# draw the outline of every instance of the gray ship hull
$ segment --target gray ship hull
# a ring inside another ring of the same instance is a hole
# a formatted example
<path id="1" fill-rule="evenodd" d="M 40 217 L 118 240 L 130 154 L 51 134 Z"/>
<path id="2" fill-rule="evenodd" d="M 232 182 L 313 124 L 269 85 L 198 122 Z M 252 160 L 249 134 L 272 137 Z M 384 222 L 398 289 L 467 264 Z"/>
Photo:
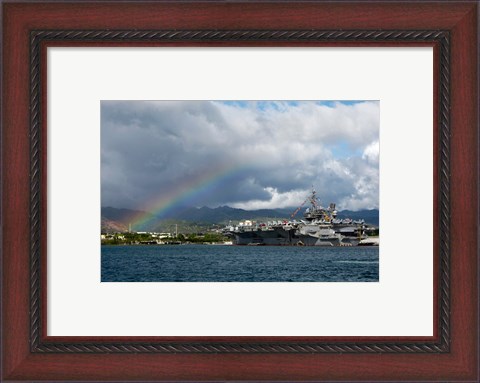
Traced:
<path id="1" fill-rule="evenodd" d="M 361 239 L 368 238 L 361 234 L 356 227 L 336 226 L 332 227 L 336 235 L 334 236 L 319 237 L 311 234 L 301 234 L 294 228 L 290 228 L 286 229 L 282 226 L 265 229 L 257 229 L 241 231 L 233 231 L 229 233 L 233 235 L 235 245 L 258 245 L 283 246 L 357 246 Z"/>
<path id="2" fill-rule="evenodd" d="M 340 238 L 338 237 L 319 238 L 314 236 L 306 235 L 300 235 L 298 245 L 311 246 L 324 246 L 328 247 L 337 246 L 341 246 L 342 242 Z"/>
<path id="3" fill-rule="evenodd" d="M 343 246 L 343 241 L 338 237 L 319 238 L 311 235 L 297 234 L 295 229 L 285 230 L 281 228 L 277 228 L 273 230 L 256 230 L 240 232 L 233 232 L 234 238 L 234 243 L 237 245 L 258 245 L 281 246 Z M 359 244 L 357 239 L 356 243 L 352 243 L 351 246 Z"/>
<path id="4" fill-rule="evenodd" d="M 263 230 L 257 230 L 238 232 L 232 232 L 236 245 L 264 245 L 283 246 L 287 246 L 296 245 L 299 239 L 299 238 L 294 235 L 295 229 L 287 230 L 282 229 L 284 228 L 273 228 L 275 229 Z"/>

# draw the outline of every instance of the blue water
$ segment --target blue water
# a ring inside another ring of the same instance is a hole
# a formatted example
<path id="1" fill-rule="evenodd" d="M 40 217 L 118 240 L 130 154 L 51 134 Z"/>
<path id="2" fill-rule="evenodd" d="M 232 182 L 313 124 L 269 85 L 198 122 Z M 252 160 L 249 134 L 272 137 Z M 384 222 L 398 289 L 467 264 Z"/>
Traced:
<path id="1" fill-rule="evenodd" d="M 348 282 L 375 282 L 379 280 L 379 249 L 375 247 L 294 247 L 195 245 L 124 246 L 101 246 L 101 282 Z"/>

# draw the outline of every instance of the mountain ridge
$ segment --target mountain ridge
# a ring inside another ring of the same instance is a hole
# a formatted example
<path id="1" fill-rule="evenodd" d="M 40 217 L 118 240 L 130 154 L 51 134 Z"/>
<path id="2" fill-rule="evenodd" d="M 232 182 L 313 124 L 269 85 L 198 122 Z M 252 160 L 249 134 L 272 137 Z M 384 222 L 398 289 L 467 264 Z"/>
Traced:
<path id="1" fill-rule="evenodd" d="M 102 221 L 102 231 L 107 232 L 111 232 L 116 231 L 115 228 L 127 228 L 132 224 L 132 230 L 137 231 L 161 231 L 179 224 L 194 227 L 206 227 L 217 224 L 227 225 L 229 221 L 254 220 L 283 219 L 290 219 L 294 209 L 287 209 L 283 208 L 275 209 L 267 209 L 247 210 L 226 206 L 222 206 L 214 208 L 204 206 L 200 208 L 192 207 L 180 207 L 166 214 L 155 215 L 141 211 L 122 208 L 102 207 L 101 211 Z M 379 220 L 379 211 L 376 209 L 365 210 L 358 211 L 344 210 L 338 212 L 338 218 L 364 219 L 368 223 L 378 226 Z M 134 221 L 142 216 L 142 224 L 139 224 Z M 302 214 L 298 212 L 295 218 L 300 219 Z"/>

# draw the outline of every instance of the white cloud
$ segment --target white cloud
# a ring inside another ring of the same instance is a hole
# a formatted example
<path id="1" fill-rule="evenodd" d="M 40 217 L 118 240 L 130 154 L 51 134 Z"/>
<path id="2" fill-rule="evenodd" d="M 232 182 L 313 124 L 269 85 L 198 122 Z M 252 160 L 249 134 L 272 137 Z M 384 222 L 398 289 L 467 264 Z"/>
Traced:
<path id="1" fill-rule="evenodd" d="M 304 190 L 295 190 L 281 193 L 275 188 L 269 187 L 263 188 L 269 195 L 269 199 L 259 200 L 259 199 L 242 202 L 233 202 L 229 203 L 230 206 L 247 210 L 268 209 L 282 208 L 295 206 L 299 206 L 305 199 L 306 195 Z"/>
<path id="2" fill-rule="evenodd" d="M 362 155 L 362 159 L 366 160 L 371 163 L 378 164 L 379 158 L 379 149 L 380 151 L 379 141 L 374 141 L 365 148 Z"/>

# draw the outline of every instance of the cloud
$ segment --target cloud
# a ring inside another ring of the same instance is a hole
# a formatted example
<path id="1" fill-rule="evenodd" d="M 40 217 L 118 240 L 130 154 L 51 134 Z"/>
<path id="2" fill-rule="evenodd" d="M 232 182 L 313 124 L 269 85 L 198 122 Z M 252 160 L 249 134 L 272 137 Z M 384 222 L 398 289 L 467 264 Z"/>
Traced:
<path id="1" fill-rule="evenodd" d="M 101 101 L 102 205 L 150 210 L 163 195 L 179 196 L 173 203 L 180 205 L 209 206 L 228 205 L 253 209 L 261 207 L 293 207 L 303 202 L 313 184 L 324 205 L 336 201 L 340 209 L 378 208 L 379 103 L 374 101 L 349 103 L 335 102 L 264 102 L 178 101 Z"/>
<path id="2" fill-rule="evenodd" d="M 378 164 L 379 158 L 379 149 L 380 149 L 379 145 L 379 141 L 374 141 L 365 148 L 363 152 L 362 157 L 363 160 L 367 160 L 369 163 Z"/>
<path id="3" fill-rule="evenodd" d="M 251 200 L 244 202 L 233 202 L 229 204 L 233 207 L 249 210 L 264 209 L 269 209 L 289 207 L 295 206 L 299 205 L 306 199 L 305 190 L 295 190 L 281 193 L 275 188 L 267 187 L 263 189 L 268 193 L 268 197 L 265 199 L 261 199 Z"/>

